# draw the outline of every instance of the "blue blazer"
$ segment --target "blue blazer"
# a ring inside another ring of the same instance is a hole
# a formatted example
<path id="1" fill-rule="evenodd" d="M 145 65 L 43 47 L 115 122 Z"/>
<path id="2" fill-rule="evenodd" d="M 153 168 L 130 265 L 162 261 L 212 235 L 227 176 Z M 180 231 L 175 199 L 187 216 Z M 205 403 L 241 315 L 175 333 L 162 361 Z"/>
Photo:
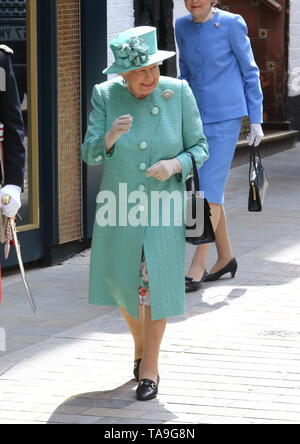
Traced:
<path id="1" fill-rule="evenodd" d="M 179 50 L 180 78 L 188 81 L 196 98 L 203 123 L 212 123 L 242 117 L 248 115 L 251 123 L 261 123 L 263 119 L 262 112 L 262 93 L 259 76 L 259 70 L 255 62 L 248 34 L 247 25 L 241 16 L 217 9 L 215 15 L 210 21 L 198 24 L 193 21 L 191 14 L 177 19 L 176 24 L 176 37 Z"/>

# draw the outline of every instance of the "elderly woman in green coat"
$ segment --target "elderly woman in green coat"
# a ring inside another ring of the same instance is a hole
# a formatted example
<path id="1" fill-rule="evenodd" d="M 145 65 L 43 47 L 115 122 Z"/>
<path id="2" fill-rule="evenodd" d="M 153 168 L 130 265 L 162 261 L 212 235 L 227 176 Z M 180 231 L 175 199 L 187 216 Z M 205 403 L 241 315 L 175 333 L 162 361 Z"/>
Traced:
<path id="1" fill-rule="evenodd" d="M 139 383 L 136 394 L 138 400 L 149 400 L 158 394 L 158 361 L 160 346 L 166 326 L 166 317 L 184 314 L 185 227 L 183 217 L 183 199 L 185 182 L 192 171 L 192 162 L 189 153 L 193 154 L 199 168 L 208 157 L 208 149 L 195 99 L 186 81 L 160 76 L 159 65 L 163 60 L 172 57 L 175 53 L 157 50 L 156 29 L 151 27 L 136 27 L 118 34 L 110 45 L 116 61 L 103 72 L 121 75 L 101 84 L 95 85 L 92 96 L 93 108 L 82 149 L 82 158 L 88 165 L 104 165 L 101 187 L 98 195 L 91 256 L 89 303 L 99 305 L 119 306 L 133 336 L 135 347 L 134 375 Z"/>

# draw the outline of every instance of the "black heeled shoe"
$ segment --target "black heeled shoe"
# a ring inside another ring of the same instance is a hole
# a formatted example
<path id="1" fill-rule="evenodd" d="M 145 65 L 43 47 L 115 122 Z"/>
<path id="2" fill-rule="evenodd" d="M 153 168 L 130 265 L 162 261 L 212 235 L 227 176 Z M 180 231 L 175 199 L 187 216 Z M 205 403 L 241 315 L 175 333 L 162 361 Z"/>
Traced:
<path id="1" fill-rule="evenodd" d="M 193 292 L 199 290 L 202 286 L 202 284 L 201 284 L 204 280 L 208 273 L 205 270 L 201 280 L 199 281 L 194 281 L 191 277 L 185 276 L 185 291 L 188 292 Z"/>
<path id="2" fill-rule="evenodd" d="M 158 387 L 160 380 L 160 378 L 158 374 L 157 380 L 157 384 L 155 384 L 153 380 L 147 379 L 143 379 L 140 381 L 138 386 L 136 390 L 136 399 L 140 401 L 145 401 L 150 400 L 156 397 L 158 393 Z"/>
<path id="3" fill-rule="evenodd" d="M 139 372 L 141 361 L 143 359 L 136 359 L 134 362 L 134 368 L 133 373 L 135 378 L 138 383 L 139 381 Z"/>
<path id="4" fill-rule="evenodd" d="M 234 257 L 227 265 L 217 272 L 210 274 L 209 272 L 204 279 L 204 282 L 209 282 L 218 280 L 219 278 L 228 273 L 232 274 L 231 275 L 231 278 L 234 278 L 237 270 L 238 265 L 236 260 Z"/>

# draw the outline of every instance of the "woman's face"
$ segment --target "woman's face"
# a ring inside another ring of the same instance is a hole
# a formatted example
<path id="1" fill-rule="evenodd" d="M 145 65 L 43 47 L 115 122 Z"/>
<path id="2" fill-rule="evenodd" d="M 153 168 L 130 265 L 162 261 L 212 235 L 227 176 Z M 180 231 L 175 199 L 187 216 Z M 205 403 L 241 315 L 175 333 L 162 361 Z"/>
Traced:
<path id="1" fill-rule="evenodd" d="M 160 70 L 158 64 L 154 64 L 149 66 L 124 73 L 122 75 L 126 82 L 129 90 L 133 95 L 139 99 L 141 99 L 152 93 L 152 92 L 157 86 L 159 82 L 160 74 Z"/>
<path id="2" fill-rule="evenodd" d="M 204 18 L 208 15 L 210 10 L 212 6 L 212 0 L 185 0 L 185 4 L 187 9 L 193 16 L 197 17 Z"/>

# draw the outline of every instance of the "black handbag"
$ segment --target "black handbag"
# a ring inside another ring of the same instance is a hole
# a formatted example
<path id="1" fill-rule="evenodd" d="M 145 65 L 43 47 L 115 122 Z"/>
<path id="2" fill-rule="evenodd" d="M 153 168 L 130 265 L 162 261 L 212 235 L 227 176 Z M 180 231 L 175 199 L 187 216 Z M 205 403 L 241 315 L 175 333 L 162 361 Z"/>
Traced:
<path id="1" fill-rule="evenodd" d="M 250 155 L 249 178 L 249 186 L 248 209 L 251 212 L 258 212 L 262 211 L 263 204 L 268 186 L 268 182 L 264 167 L 263 167 L 260 154 L 258 149 L 253 146 L 250 149 Z"/>
<path id="2" fill-rule="evenodd" d="M 186 203 L 186 242 L 193 245 L 199 245 L 207 243 L 213 243 L 215 240 L 215 235 L 211 220 L 211 213 L 209 204 L 205 198 L 200 194 L 200 186 L 198 173 L 195 159 L 192 153 L 188 153 L 191 157 L 193 166 L 193 177 L 189 179 L 186 183 L 187 196 Z"/>

